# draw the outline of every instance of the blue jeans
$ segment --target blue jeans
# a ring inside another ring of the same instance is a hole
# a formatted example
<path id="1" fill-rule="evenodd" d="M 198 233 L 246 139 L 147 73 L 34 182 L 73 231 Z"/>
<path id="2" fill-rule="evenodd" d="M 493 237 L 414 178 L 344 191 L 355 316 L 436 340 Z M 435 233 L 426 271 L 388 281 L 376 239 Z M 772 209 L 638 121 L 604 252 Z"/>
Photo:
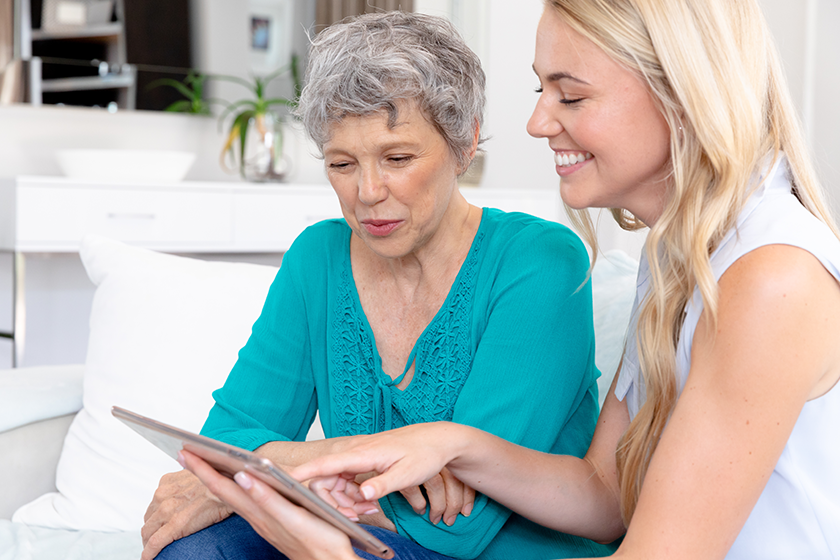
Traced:
<path id="1" fill-rule="evenodd" d="M 286 556 L 277 550 L 254 531 L 247 521 L 235 514 L 219 523 L 172 543 L 161 551 L 156 560 L 288 560 Z M 362 525 L 370 532 L 394 551 L 394 560 L 451 560 L 450 558 L 429 550 L 400 535 L 384 529 Z M 368 560 L 381 560 L 366 552 L 354 549 L 357 555 Z"/>

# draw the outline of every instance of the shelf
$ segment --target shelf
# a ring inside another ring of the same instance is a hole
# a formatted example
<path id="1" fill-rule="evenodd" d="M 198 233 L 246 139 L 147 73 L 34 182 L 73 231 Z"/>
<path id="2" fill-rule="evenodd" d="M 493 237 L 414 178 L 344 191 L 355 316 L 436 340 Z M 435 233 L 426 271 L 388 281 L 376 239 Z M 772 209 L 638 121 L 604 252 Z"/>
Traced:
<path id="1" fill-rule="evenodd" d="M 19 48 L 23 59 L 39 60 L 30 80 L 28 96 L 33 104 L 45 103 L 90 106 L 109 106 L 115 102 L 119 108 L 131 109 L 135 107 L 137 82 L 136 69 L 127 64 L 123 0 L 108 2 L 113 8 L 108 14 L 88 13 L 90 20 L 78 19 L 79 25 L 69 25 L 44 17 L 43 6 L 48 1 L 14 0 L 21 8 L 16 10 Z M 107 68 L 100 64 L 98 69 L 89 63 L 95 60 L 107 63 Z M 30 28 L 33 21 L 40 21 L 38 30 Z"/>
<path id="2" fill-rule="evenodd" d="M 133 75 L 110 75 L 102 77 L 98 76 L 64 78 L 48 80 L 42 80 L 41 87 L 43 92 L 60 92 L 90 90 L 112 89 L 121 88 L 128 88 L 134 86 L 134 79 Z"/>
<path id="3" fill-rule="evenodd" d="M 32 40 L 51 40 L 74 39 L 97 38 L 118 38 L 123 31 L 122 23 L 117 22 L 93 26 L 73 28 L 69 27 L 57 30 L 52 30 L 32 29 Z"/>

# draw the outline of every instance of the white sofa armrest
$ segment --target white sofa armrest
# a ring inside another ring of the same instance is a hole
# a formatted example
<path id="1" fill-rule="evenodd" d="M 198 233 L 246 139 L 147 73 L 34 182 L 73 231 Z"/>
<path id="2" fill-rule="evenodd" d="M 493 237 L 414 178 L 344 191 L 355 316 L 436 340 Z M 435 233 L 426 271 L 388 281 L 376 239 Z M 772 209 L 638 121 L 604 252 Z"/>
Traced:
<path id="1" fill-rule="evenodd" d="M 75 414 L 82 406 L 82 379 L 84 367 L 79 365 L 22 368 L 0 371 L 0 469 L 3 490 L 0 494 L 0 519 L 10 519 L 13 512 L 19 507 L 44 493 L 55 490 L 55 471 L 65 436 Z"/>
<path id="2" fill-rule="evenodd" d="M 10 520 L 14 512 L 21 506 L 48 492 L 55 491 L 56 470 L 64 439 L 75 414 L 70 414 L 40 421 L 0 433 L 0 447 L 3 451 L 0 460 L 0 480 L 3 480 L 3 490 L 0 494 L 0 519 Z"/>
<path id="3" fill-rule="evenodd" d="M 84 369 L 83 365 L 50 366 L 28 367 L 0 371 L 0 433 L 38 421 L 77 412 L 82 408 L 82 384 Z"/>

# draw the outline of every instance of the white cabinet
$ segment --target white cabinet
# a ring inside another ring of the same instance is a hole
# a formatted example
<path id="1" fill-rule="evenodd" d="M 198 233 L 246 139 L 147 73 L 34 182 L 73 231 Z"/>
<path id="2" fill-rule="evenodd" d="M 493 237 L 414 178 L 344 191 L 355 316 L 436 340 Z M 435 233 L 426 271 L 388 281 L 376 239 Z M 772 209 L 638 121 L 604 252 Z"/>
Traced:
<path id="1" fill-rule="evenodd" d="M 321 219 L 341 216 L 333 190 L 326 186 L 256 186 L 239 183 L 179 183 L 150 185 L 83 182 L 56 177 L 19 177 L 0 181 L 0 249 L 22 252 L 75 252 L 85 234 L 94 233 L 144 247 L 171 252 L 198 252 L 227 253 L 268 251 L 283 252 L 303 228 Z"/>
<path id="2" fill-rule="evenodd" d="M 132 189 L 93 188 L 78 186 L 67 188 L 61 186 L 32 184 L 20 186 L 16 191 L 16 244 L 19 251 L 76 251 L 81 238 L 88 233 L 95 233 L 134 244 L 159 247 L 176 246 L 214 246 L 227 243 L 231 239 L 232 229 L 229 194 L 218 192 L 199 192 Z"/>

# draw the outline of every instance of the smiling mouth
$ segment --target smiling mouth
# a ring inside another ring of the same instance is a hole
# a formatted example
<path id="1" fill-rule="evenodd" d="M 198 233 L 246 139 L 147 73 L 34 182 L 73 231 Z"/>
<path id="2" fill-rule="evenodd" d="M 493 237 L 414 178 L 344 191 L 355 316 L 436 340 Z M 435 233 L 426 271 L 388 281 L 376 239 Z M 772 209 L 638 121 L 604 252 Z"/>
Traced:
<path id="1" fill-rule="evenodd" d="M 588 152 L 568 153 L 562 153 L 555 152 L 554 156 L 555 164 L 560 167 L 569 167 L 593 158 L 592 154 Z"/>
<path id="2" fill-rule="evenodd" d="M 364 220 L 361 222 L 365 230 L 372 235 L 380 237 L 386 236 L 396 229 L 402 222 L 402 220 Z"/>

